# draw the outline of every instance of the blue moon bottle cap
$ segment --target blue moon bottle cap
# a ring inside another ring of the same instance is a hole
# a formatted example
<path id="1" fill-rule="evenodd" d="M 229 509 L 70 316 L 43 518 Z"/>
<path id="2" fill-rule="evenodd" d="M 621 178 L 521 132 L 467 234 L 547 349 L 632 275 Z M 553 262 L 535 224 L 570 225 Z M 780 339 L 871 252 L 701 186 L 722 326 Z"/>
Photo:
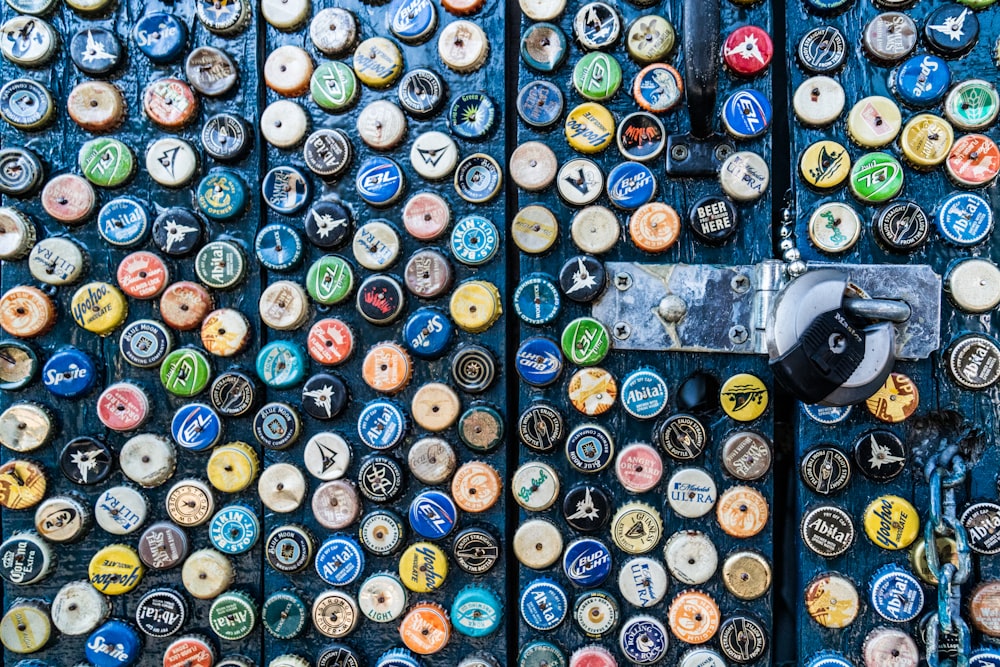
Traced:
<path id="1" fill-rule="evenodd" d="M 326 539 L 316 552 L 315 565 L 316 571 L 325 582 L 335 586 L 344 586 L 352 583 L 363 573 L 365 561 L 363 552 L 357 541 L 352 537 L 340 535 L 336 535 Z"/>
<path id="2" fill-rule="evenodd" d="M 409 522 L 414 532 L 425 538 L 435 540 L 447 536 L 455 527 L 458 517 L 458 511 L 454 502 L 446 493 L 436 490 L 429 490 L 418 495 L 411 501 L 408 514 Z"/>
<path id="3" fill-rule="evenodd" d="M 46 389 L 54 396 L 62 398 L 74 398 L 87 394 L 97 381 L 97 369 L 91 358 L 84 352 L 75 348 L 66 348 L 55 353 L 43 366 L 42 377 Z"/>
<path id="4" fill-rule="evenodd" d="M 450 609 L 450 620 L 456 631 L 464 635 L 476 638 L 490 635 L 498 629 L 503 619 L 502 612 L 503 608 L 501 600 L 493 591 L 485 587 L 477 585 L 469 585 L 460 590 L 455 596 Z"/>
<path id="5" fill-rule="evenodd" d="M 187 38 L 187 29 L 184 23 L 177 17 L 172 14 L 164 12 L 154 12 L 144 16 L 137 21 L 133 30 L 133 38 L 138 48 L 153 62 L 157 64 L 169 63 L 177 59 L 184 51 Z"/>

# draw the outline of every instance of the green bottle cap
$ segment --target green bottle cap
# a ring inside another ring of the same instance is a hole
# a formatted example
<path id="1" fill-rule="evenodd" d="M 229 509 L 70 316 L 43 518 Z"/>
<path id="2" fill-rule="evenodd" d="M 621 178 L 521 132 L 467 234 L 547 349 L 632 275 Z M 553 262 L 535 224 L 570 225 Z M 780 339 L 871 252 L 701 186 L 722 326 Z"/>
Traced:
<path id="1" fill-rule="evenodd" d="M 292 639 L 299 635 L 304 628 L 308 613 L 305 603 L 296 593 L 288 591 L 280 591 L 273 594 L 265 601 L 262 611 L 262 617 L 264 626 L 271 635 L 279 639 Z"/>
<path id="2" fill-rule="evenodd" d="M 205 354 L 199 350 L 192 348 L 182 348 L 171 352 L 165 357 L 160 370 L 160 379 L 165 389 L 172 394 L 183 397 L 190 397 L 196 395 L 205 389 L 211 377 L 211 369 L 209 361 Z"/>
<path id="3" fill-rule="evenodd" d="M 574 69 L 573 83 L 578 92 L 584 97 L 592 101 L 602 101 L 612 98 L 619 88 L 622 80 L 622 70 L 617 60 L 611 55 L 596 51 L 587 54 L 578 61 Z"/>
<path id="4" fill-rule="evenodd" d="M 959 3 L 969 7 L 975 10 L 979 10 L 987 8 L 994 4 L 995 0 L 958 0 Z"/>
<path id="5" fill-rule="evenodd" d="M 607 355 L 610 348 L 610 335 L 606 327 L 599 321 L 591 317 L 581 317 L 572 321 L 564 328 L 561 339 L 561 346 L 564 354 L 572 363 L 582 366 L 589 366 L 599 364 Z"/>
<path id="6" fill-rule="evenodd" d="M 247 200 L 247 186 L 234 170 L 228 169 L 219 169 L 213 171 L 204 178 L 199 185 L 197 199 L 199 207 L 206 216 L 213 219 L 223 221 L 230 220 L 240 215 L 244 210 Z"/>
<path id="7" fill-rule="evenodd" d="M 990 125 L 995 121 L 1000 110 L 1000 98 L 994 85 L 982 79 L 970 79 L 956 84 L 948 95 L 945 102 L 945 114 L 949 121 L 956 127 L 963 130 L 976 130 L 984 128 Z"/>
<path id="8" fill-rule="evenodd" d="M 902 188 L 904 178 L 903 169 L 899 161 L 891 155 L 881 152 L 873 152 L 863 156 L 856 161 L 851 170 L 850 181 L 850 187 L 853 194 L 860 200 L 867 203 L 879 203 L 887 201 L 898 195 Z"/>
<path id="9" fill-rule="evenodd" d="M 319 259 L 310 266 L 306 278 L 306 289 L 315 302 L 325 305 L 332 305 L 344 301 L 351 293 L 354 283 L 354 277 L 352 269 L 349 263 L 341 257 L 336 255 L 326 255 Z"/>
<path id="10" fill-rule="evenodd" d="M 117 139 L 106 137 L 102 137 L 86 142 L 81 148 L 79 154 L 79 166 L 86 179 L 98 186 L 113 188 L 124 184 L 131 176 L 135 168 L 135 158 L 131 149 L 125 144 Z"/>
<path id="11" fill-rule="evenodd" d="M 357 97 L 357 81 L 354 71 L 344 63 L 337 61 L 328 61 L 323 63 L 314 70 L 311 81 L 311 94 L 314 100 L 320 107 L 332 111 L 342 111 L 351 105 Z"/>
<path id="12" fill-rule="evenodd" d="M 235 243 L 227 241 L 215 241 L 205 245 L 198 253 L 195 260 L 195 270 L 200 281 L 208 287 L 216 289 L 227 289 L 239 283 L 245 275 L 246 262 L 243 254 Z"/>
<path id="13" fill-rule="evenodd" d="M 209 613 L 209 623 L 214 633 L 224 640 L 237 641 L 246 637 L 251 633 L 256 622 L 257 615 L 255 603 L 247 594 L 237 591 L 231 591 L 218 596 L 211 605 Z"/>

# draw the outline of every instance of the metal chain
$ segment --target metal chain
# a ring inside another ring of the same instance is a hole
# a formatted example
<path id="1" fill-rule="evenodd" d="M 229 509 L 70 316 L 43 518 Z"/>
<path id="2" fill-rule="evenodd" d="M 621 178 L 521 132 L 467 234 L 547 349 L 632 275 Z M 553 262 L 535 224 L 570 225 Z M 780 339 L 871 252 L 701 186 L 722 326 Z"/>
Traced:
<path id="1" fill-rule="evenodd" d="M 940 454 L 929 461 L 924 471 L 930 486 L 930 506 L 928 519 L 924 526 L 925 551 L 928 568 L 938 582 L 938 599 L 936 619 L 931 620 L 927 628 L 927 662 L 930 667 L 968 667 L 971 650 L 971 635 L 967 625 L 961 616 L 961 585 L 966 582 L 971 572 L 971 554 L 966 530 L 956 516 L 955 488 L 965 482 L 967 469 L 966 463 L 959 453 L 957 445 L 945 446 Z M 936 544 L 937 537 L 950 537 L 956 543 L 957 563 L 948 562 L 942 565 Z M 939 638 L 946 634 L 957 638 L 958 654 L 954 660 L 939 656 Z"/>
<path id="2" fill-rule="evenodd" d="M 782 252 L 782 258 L 786 263 L 786 269 L 789 279 L 797 278 L 807 271 L 807 266 L 801 258 L 801 254 L 797 247 L 797 238 L 795 234 L 795 218 L 791 190 L 787 190 L 784 196 L 784 205 L 781 211 L 781 222 L 779 232 L 779 248 Z"/>

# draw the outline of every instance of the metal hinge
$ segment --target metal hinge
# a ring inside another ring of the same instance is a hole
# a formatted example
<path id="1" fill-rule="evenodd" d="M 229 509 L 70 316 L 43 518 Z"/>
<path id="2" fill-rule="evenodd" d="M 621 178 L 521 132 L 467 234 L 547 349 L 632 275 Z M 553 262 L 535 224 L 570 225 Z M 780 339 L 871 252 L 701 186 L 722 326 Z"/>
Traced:
<path id="1" fill-rule="evenodd" d="M 767 354 L 765 334 L 771 322 L 775 297 L 789 282 L 782 261 L 770 260 L 755 264 L 741 265 L 651 264 L 627 262 L 610 262 L 605 265 L 610 277 L 610 286 L 592 306 L 592 315 L 610 329 L 616 349 L 630 350 Z M 903 359 L 924 359 L 940 347 L 941 307 L 941 277 L 926 265 L 866 265 L 810 263 L 809 268 L 829 267 L 848 272 L 850 285 L 863 297 L 900 300 L 909 305 L 911 313 L 908 321 L 895 325 L 895 357 Z"/>

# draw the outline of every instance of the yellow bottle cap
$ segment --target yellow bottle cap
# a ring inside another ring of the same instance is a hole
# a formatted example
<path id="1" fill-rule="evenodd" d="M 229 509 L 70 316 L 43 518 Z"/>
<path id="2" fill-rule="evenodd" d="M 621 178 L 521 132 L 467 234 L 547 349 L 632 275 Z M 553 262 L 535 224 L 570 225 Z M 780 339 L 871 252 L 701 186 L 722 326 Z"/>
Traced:
<path id="1" fill-rule="evenodd" d="M 472 280 L 461 283 L 453 292 L 450 302 L 450 315 L 458 327 L 469 333 L 481 333 L 487 330 L 495 323 L 502 313 L 501 299 L 499 291 L 492 283 L 480 280 Z"/>
<path id="2" fill-rule="evenodd" d="M 742 600 L 754 600 L 764 595 L 771 586 L 772 572 L 770 562 L 760 554 L 752 551 L 743 551 L 734 553 L 728 556 L 722 567 L 722 574 L 723 582 L 727 590 L 735 597 Z"/>
<path id="3" fill-rule="evenodd" d="M 743 539 L 751 537 L 760 533 L 766 525 L 769 517 L 769 506 L 765 497 L 756 489 L 746 486 L 736 486 L 728 489 L 719 496 L 716 506 L 716 515 L 718 523 L 724 532 L 731 536 Z"/>
<path id="4" fill-rule="evenodd" d="M 808 146 L 803 153 L 799 161 L 799 171 L 806 183 L 813 187 L 821 190 L 832 189 L 843 185 L 850 172 L 851 164 L 851 159 L 845 147 L 837 142 L 828 140 L 822 140 Z"/>
<path id="5" fill-rule="evenodd" d="M 207 464 L 207 477 L 212 486 L 223 493 L 238 493 L 248 488 L 256 477 L 259 469 L 259 458 L 253 448 L 245 442 L 237 441 L 222 446 L 214 450 Z"/>
<path id="6" fill-rule="evenodd" d="M 22 654 L 29 654 L 41 650 L 49 640 L 51 636 L 51 622 L 44 608 L 39 603 L 32 601 L 18 601 L 10 607 L 0 620 L 0 642 L 5 648 L 13 653 Z"/>
<path id="7" fill-rule="evenodd" d="M 90 583 L 99 591 L 107 595 L 119 595 L 127 593 L 135 588 L 139 583 L 144 572 L 144 568 L 136 550 L 130 546 L 122 544 L 113 544 L 99 550 L 92 558 L 89 564 L 88 574 Z"/>
<path id="8" fill-rule="evenodd" d="M 482 461 L 471 461 L 458 468 L 453 477 L 451 487 L 451 494 L 457 506 L 464 511 L 474 513 L 483 512 L 494 506 L 501 496 L 502 482 L 500 475 L 493 467 Z"/>
<path id="9" fill-rule="evenodd" d="M 565 132 L 569 146 L 578 152 L 588 154 L 597 153 L 605 149 L 612 141 L 615 135 L 615 121 L 611 112 L 602 105 L 592 102 L 587 102 L 576 107 L 569 112 L 565 125 Z"/>
<path id="10" fill-rule="evenodd" d="M 708 641 L 717 633 L 721 620 L 721 613 L 717 604 L 713 598 L 706 594 L 698 591 L 684 591 L 673 600 L 668 611 L 668 620 L 671 630 L 678 639 L 689 644 L 702 644 Z"/>
<path id="11" fill-rule="evenodd" d="M 901 114 L 899 108 L 891 99 L 880 96 L 871 96 L 861 100 L 854 105 L 849 113 L 847 121 L 847 130 L 849 138 L 858 145 L 867 148 L 874 148 L 887 145 L 895 139 L 901 128 Z"/>
<path id="12" fill-rule="evenodd" d="M 916 168 L 929 169 L 941 164 L 945 161 L 952 147 L 954 140 L 954 134 L 952 126 L 943 118 L 929 113 L 915 115 L 905 125 L 900 136 L 900 146 L 907 161 Z"/>
<path id="13" fill-rule="evenodd" d="M 26 509 L 37 505 L 44 497 L 47 487 L 47 480 L 44 469 L 41 465 L 31 461 L 21 460 L 12 460 L 0 466 L 0 506 L 7 509 L 14 510 Z"/>
<path id="14" fill-rule="evenodd" d="M 383 88 L 392 84 L 402 74 L 403 64 L 403 57 L 398 47 L 391 40 L 381 37 L 373 37 L 362 42 L 357 46 L 353 58 L 353 66 L 358 79 L 364 84 L 373 88 Z"/>
<path id="15" fill-rule="evenodd" d="M 444 584 L 448 571 L 448 564 L 446 555 L 440 548 L 430 542 L 419 542 L 409 546 L 403 553 L 399 562 L 399 574 L 404 584 L 409 590 L 419 593 L 427 593 L 438 589 Z"/>
<path id="16" fill-rule="evenodd" d="M 511 236 L 518 249 L 525 253 L 532 254 L 540 254 L 549 250 L 557 240 L 558 234 L 558 222 L 555 216 L 548 208 L 538 205 L 530 205 L 523 208 L 515 215 L 511 225 Z"/>
<path id="17" fill-rule="evenodd" d="M 613 406 L 617 397 L 617 384 L 612 374 L 607 370 L 596 367 L 589 367 L 578 370 L 571 378 L 568 387 L 568 394 L 570 401 L 575 408 L 582 413 L 589 416 L 597 416 L 605 413 Z"/>
<path id="18" fill-rule="evenodd" d="M 898 550 L 910 546 L 919 535 L 920 521 L 916 508 L 906 500 L 896 495 L 883 495 L 872 501 L 866 508 L 863 514 L 865 532 L 869 539 L 878 546 L 888 550 Z"/>
<path id="19" fill-rule="evenodd" d="M 661 515 L 652 507 L 642 502 L 630 502 L 621 506 L 614 515 L 611 524 L 611 532 L 612 540 L 618 548 L 627 553 L 634 555 L 646 553 L 655 548 L 661 539 L 663 531 L 663 525 Z"/>
<path id="20" fill-rule="evenodd" d="M 914 542 L 910 554 L 911 565 L 914 572 L 923 580 L 931 585 L 938 585 L 938 579 L 931 570 L 927 561 L 926 542 L 923 537 Z M 935 541 L 939 564 L 950 562 L 957 568 L 959 564 L 959 558 L 957 542 L 950 537 L 938 536 Z"/>
<path id="21" fill-rule="evenodd" d="M 751 374 L 745 373 L 740 373 L 727 378 L 720 391 L 721 401 L 723 409 L 732 419 L 743 422 L 750 422 L 761 416 L 767 408 L 769 400 L 767 388 L 761 379 Z"/>
<path id="22" fill-rule="evenodd" d="M 416 604 L 404 617 L 399 628 L 401 638 L 405 646 L 412 651 L 421 655 L 428 655 L 436 653 L 444 648 L 450 637 L 451 629 L 447 614 L 439 605 L 428 602 Z"/>
<path id="23" fill-rule="evenodd" d="M 917 387 L 909 377 L 901 373 L 894 373 L 889 375 L 882 387 L 871 396 L 866 402 L 867 409 L 876 418 L 887 423 L 899 423 L 911 416 L 916 410 L 919 404 L 919 395 Z"/>
<path id="24" fill-rule="evenodd" d="M 104 282 L 93 282 L 80 287 L 73 296 L 71 302 L 71 310 L 75 321 L 81 328 L 101 336 L 107 335 L 124 322 L 128 312 L 126 299 L 122 292 L 112 284 Z"/>
<path id="25" fill-rule="evenodd" d="M 843 628 L 852 623 L 858 615 L 860 604 L 860 600 L 856 587 L 846 578 L 836 574 L 822 574 L 811 581 L 804 591 L 805 603 L 809 614 L 817 623 L 827 628 Z"/>

